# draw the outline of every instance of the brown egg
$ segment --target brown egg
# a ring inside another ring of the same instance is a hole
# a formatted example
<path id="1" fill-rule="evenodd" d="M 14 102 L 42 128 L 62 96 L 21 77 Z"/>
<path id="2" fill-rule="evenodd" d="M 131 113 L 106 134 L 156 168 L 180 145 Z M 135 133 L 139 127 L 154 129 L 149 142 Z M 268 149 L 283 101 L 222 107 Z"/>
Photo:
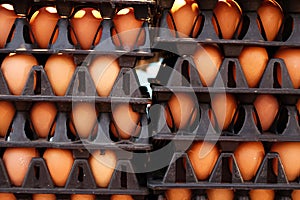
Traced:
<path id="1" fill-rule="evenodd" d="M 79 43 L 81 48 L 85 50 L 86 50 L 90 49 L 93 44 L 94 39 L 95 40 L 94 45 L 96 45 L 100 42 L 102 31 L 102 29 L 98 30 L 99 27 L 101 23 L 102 19 L 101 15 L 99 11 L 94 9 L 95 8 L 82 8 L 81 10 L 77 11 L 71 20 L 71 23 L 73 27 L 76 37 L 75 36 L 73 32 L 71 32 L 71 37 L 74 44 L 75 44 Z M 76 39 L 77 36 L 78 42 Z"/>
<path id="2" fill-rule="evenodd" d="M 54 122 L 56 116 L 57 110 L 55 104 L 50 102 L 36 102 L 31 109 L 30 115 L 31 121 L 33 125 L 34 129 L 36 133 L 40 138 L 44 138 L 48 136 L 49 132 L 50 132 Z M 52 129 L 53 131 L 55 130 L 53 129 Z"/>
<path id="3" fill-rule="evenodd" d="M 254 102 L 254 105 L 257 112 L 262 129 L 264 131 L 268 130 L 271 126 L 276 116 L 279 109 L 279 104 L 277 100 L 274 96 L 270 95 L 260 95 L 258 96 L 257 96 Z"/>
<path id="4" fill-rule="evenodd" d="M 0 193 L 0 199 L 3 200 L 17 200 L 14 194 L 10 193 Z"/>
<path id="5" fill-rule="evenodd" d="M 20 148 L 14 147 L 12 148 L 7 148 L 4 153 L 3 156 L 3 161 L 7 171 L 9 177 L 12 184 L 16 186 L 21 186 L 23 182 L 28 169 L 29 165 L 33 157 L 39 157 L 39 154 L 35 148 Z"/>
<path id="6" fill-rule="evenodd" d="M 202 142 L 194 142 L 190 148 L 187 152 L 196 176 L 199 180 L 203 180 L 207 179 L 210 175 L 214 167 L 219 156 L 219 151 L 217 147 L 213 144 L 208 142 L 204 142 L 200 141 Z"/>
<path id="7" fill-rule="evenodd" d="M 70 150 L 62 149 L 47 149 L 44 153 L 43 158 L 44 158 L 48 168 L 50 174 L 55 185 L 60 187 L 65 186 L 67 180 L 73 164 L 74 160 L 72 152 Z"/>
<path id="8" fill-rule="evenodd" d="M 277 142 L 279 143 L 274 143 L 271 149 L 271 152 L 276 152 L 279 154 L 283 167 L 284 170 L 288 180 L 290 181 L 294 181 L 300 174 L 300 156 L 299 158 L 300 150 L 300 142 Z M 276 175 L 278 174 L 278 172 L 277 159 L 273 159 L 273 168 Z"/>
<path id="9" fill-rule="evenodd" d="M 102 155 L 99 150 L 97 150 L 90 156 L 89 160 L 89 164 L 97 185 L 97 186 L 102 187 L 108 187 L 108 186 L 110 182 L 116 166 L 117 160 L 116 154 L 112 151 L 110 150 L 106 150 Z"/>
<path id="10" fill-rule="evenodd" d="M 216 94 L 212 99 L 211 105 L 220 129 L 222 130 L 226 130 L 230 124 L 233 118 L 237 108 L 237 101 L 236 101 L 234 96 L 230 94 Z M 213 118 L 211 118 L 212 123 L 214 126 L 215 122 L 213 120 Z"/>
<path id="11" fill-rule="evenodd" d="M 134 200 L 131 195 L 112 195 L 110 199 L 111 200 Z"/>
<path id="12" fill-rule="evenodd" d="M 13 9 L 12 5 L 6 4 L 1 4 L 0 7 L 0 44 L 0 48 L 4 48 L 6 44 L 9 34 L 17 17 L 17 16 L 14 11 L 14 7 Z"/>
<path id="13" fill-rule="evenodd" d="M 130 104 L 125 103 L 123 104 L 113 105 L 112 108 L 112 115 L 114 123 L 111 125 L 115 126 L 115 128 L 111 130 L 115 137 L 119 136 L 123 139 L 128 139 L 132 136 L 136 136 L 139 134 L 140 126 L 139 127 L 140 114 L 137 112 L 135 112 Z"/>
<path id="14" fill-rule="evenodd" d="M 284 17 L 282 9 L 280 5 L 274 0 L 263 0 L 261 4 L 257 11 L 259 17 L 266 35 L 266 39 L 269 41 L 273 41 L 276 37 L 281 26 Z M 258 26 L 261 32 L 261 30 L 260 23 L 258 21 Z"/>
<path id="15" fill-rule="evenodd" d="M 166 200 L 191 200 L 192 195 L 192 191 L 189 189 L 179 188 L 175 188 L 173 189 L 169 189 L 165 192 Z"/>
<path id="16" fill-rule="evenodd" d="M 201 83 L 202 81 L 203 86 L 212 86 L 212 83 L 213 84 L 220 67 L 221 66 L 223 57 L 220 50 L 218 46 L 214 45 L 203 45 L 198 47 L 193 56 L 196 67 L 200 77 Z"/>
<path id="17" fill-rule="evenodd" d="M 145 40 L 145 30 L 143 29 L 141 30 L 142 26 L 144 22 L 143 20 L 136 19 L 134 13 L 134 9 L 131 7 L 127 8 L 125 8 L 119 11 L 113 18 L 114 28 L 112 31 L 112 36 L 113 41 L 116 46 L 121 46 L 126 50 L 131 50 L 136 46 L 134 45 L 140 46 L 144 44 Z"/>
<path id="18" fill-rule="evenodd" d="M 176 32 L 174 31 L 177 31 L 178 37 L 196 37 L 199 31 L 201 25 L 202 17 L 200 14 L 200 9 L 199 11 L 198 4 L 193 0 L 175 0 L 169 14 L 167 16 L 167 22 L 169 29 L 170 29 L 173 36 L 176 37 Z M 172 17 L 170 15 L 171 13 Z M 173 16 L 173 21 L 172 19 Z"/>
<path id="19" fill-rule="evenodd" d="M 264 47 L 252 46 L 245 46 L 239 56 L 239 60 L 247 82 L 249 87 L 257 87 L 264 72 L 268 61 L 268 54 L 265 48 Z"/>
<path id="20" fill-rule="evenodd" d="M 6 101 L 0 101 L 0 137 L 5 137 L 11 124 L 15 114 L 15 109 L 14 105 L 10 102 Z"/>
<path id="21" fill-rule="evenodd" d="M 293 192 L 291 194 L 292 200 L 300 200 L 300 190 L 293 190 Z"/>
<path id="22" fill-rule="evenodd" d="M 33 14 L 30 20 L 30 25 L 33 33 L 35 37 L 36 41 L 40 48 L 47 48 L 50 41 L 52 35 L 55 29 L 57 23 L 60 17 L 59 16 L 55 7 L 43 7 L 37 11 Z M 58 30 L 56 30 L 56 31 L 53 38 L 52 43 L 56 43 L 55 42 L 58 36 Z"/>
<path id="23" fill-rule="evenodd" d="M 94 104 L 90 103 L 81 102 L 79 103 L 74 103 L 72 109 L 72 120 L 79 137 L 83 138 L 87 138 L 94 130 L 96 126 L 97 120 L 97 112 Z"/>
<path id="24" fill-rule="evenodd" d="M 257 189 L 253 190 L 252 189 L 249 193 L 250 197 L 251 200 L 262 200 L 260 199 L 269 200 L 274 200 L 275 198 L 275 194 L 274 190 Z"/>
<path id="25" fill-rule="evenodd" d="M 1 69 L 9 89 L 12 94 L 17 95 L 21 95 L 21 94 L 26 83 L 30 72 L 33 66 L 38 65 L 38 63 L 35 57 L 29 54 L 19 54 L 11 53 L 4 59 L 1 65 Z M 35 88 L 35 83 L 34 86 Z"/>
<path id="26" fill-rule="evenodd" d="M 118 63 L 117 58 L 113 56 L 99 56 L 94 59 L 89 67 L 89 71 L 92 78 L 96 87 L 97 92 L 99 96 L 104 97 L 105 97 L 109 96 L 120 71 L 120 67 Z"/>
<path id="27" fill-rule="evenodd" d="M 198 107 L 198 102 L 195 96 L 193 96 L 187 93 L 174 93 L 171 97 L 168 102 L 168 107 L 166 107 L 165 111 L 165 115 L 168 126 L 172 128 L 174 126 L 178 129 L 182 129 L 186 128 L 190 126 L 194 123 L 196 119 L 199 114 Z"/>
<path id="28" fill-rule="evenodd" d="M 260 166 L 265 154 L 264 147 L 262 143 L 260 142 L 241 142 L 235 150 L 234 155 L 242 177 L 244 181 L 248 181 L 252 179 L 256 174 Z M 232 172 L 232 165 L 230 161 L 230 168 Z"/>
<path id="29" fill-rule="evenodd" d="M 234 194 L 233 190 L 227 189 L 210 189 L 206 190 L 206 191 L 208 198 L 208 200 L 233 200 L 234 198 Z"/>
<path id="30" fill-rule="evenodd" d="M 55 194 L 33 194 L 32 196 L 32 200 L 56 200 L 56 198 Z"/>
<path id="31" fill-rule="evenodd" d="M 282 48 L 278 50 L 274 56 L 275 58 L 279 58 L 283 59 L 285 63 L 294 88 L 299 88 L 300 86 L 300 49 L 296 48 Z M 277 74 L 279 83 L 281 84 L 281 72 L 279 66 L 277 69 Z"/>
<path id="32" fill-rule="evenodd" d="M 239 22 L 241 21 L 242 15 L 242 11 L 239 5 L 233 0 L 225 0 L 221 1 L 218 1 L 213 11 L 215 16 L 215 17 L 212 18 L 212 22 L 214 26 L 214 28 L 217 34 L 218 35 L 222 34 L 222 38 L 225 39 L 231 39 L 236 31 L 236 30 L 241 28 L 241 24 L 239 27 Z M 217 24 L 219 24 L 220 29 L 221 33 L 219 33 L 219 32 Z"/>
<path id="33" fill-rule="evenodd" d="M 96 198 L 96 196 L 91 194 L 72 194 L 71 196 L 71 200 L 95 200 Z"/>
<path id="34" fill-rule="evenodd" d="M 76 64 L 75 64 L 73 56 L 65 54 L 53 54 L 47 60 L 44 68 L 49 80 L 55 94 L 55 95 L 60 96 L 64 96 L 67 90 L 74 73 L 76 68 Z"/>

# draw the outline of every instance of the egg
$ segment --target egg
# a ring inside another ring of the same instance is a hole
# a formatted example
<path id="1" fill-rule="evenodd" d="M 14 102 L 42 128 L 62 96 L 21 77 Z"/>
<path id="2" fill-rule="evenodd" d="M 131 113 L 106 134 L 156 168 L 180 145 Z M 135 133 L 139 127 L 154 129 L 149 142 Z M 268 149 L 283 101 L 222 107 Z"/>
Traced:
<path id="1" fill-rule="evenodd" d="M 118 46 L 122 46 L 126 51 L 133 50 L 136 44 L 136 46 L 140 46 L 144 44 L 145 42 L 145 30 L 143 29 L 141 30 L 142 26 L 144 22 L 143 20 L 136 19 L 134 13 L 134 9 L 131 7 L 127 7 L 129 8 L 124 8 L 117 13 L 113 18 L 114 27 L 112 30 L 112 39 L 115 45 Z"/>
<path id="2" fill-rule="evenodd" d="M 53 182 L 55 185 L 60 187 L 65 186 L 67 180 L 69 176 L 69 174 L 73 165 L 74 160 L 73 155 L 71 151 L 66 149 L 56 149 L 52 148 L 54 149 L 48 149 L 44 152 L 43 157 L 47 165 L 50 175 L 52 178 Z"/>
<path id="3" fill-rule="evenodd" d="M 270 95 L 258 95 L 253 103 L 257 113 L 263 131 L 267 131 L 271 126 L 278 112 L 279 108 L 279 104 L 277 100 L 274 96 Z"/>
<path id="4" fill-rule="evenodd" d="M 15 147 L 11 148 L 7 148 L 4 153 L 3 156 L 3 161 L 10 180 L 13 185 L 17 186 L 21 186 L 27 173 L 28 168 L 32 158 L 39 157 L 39 154 L 35 148 L 20 148 Z"/>
<path id="5" fill-rule="evenodd" d="M 33 194 L 32 196 L 32 200 L 56 200 L 56 198 L 55 194 Z"/>
<path id="6" fill-rule="evenodd" d="M 137 112 L 135 112 L 130 104 L 125 103 L 123 104 L 112 105 L 112 113 L 113 123 L 110 125 L 114 127 L 111 129 L 114 136 L 116 137 L 120 136 L 123 139 L 128 139 L 133 136 L 134 137 L 138 135 L 140 130 L 139 122 L 140 118 L 140 114 Z"/>
<path id="7" fill-rule="evenodd" d="M 231 39 L 238 28 L 238 32 L 240 32 L 241 25 L 240 21 L 242 20 L 242 11 L 240 7 L 236 1 L 232 0 L 221 0 L 223 1 L 218 1 L 214 9 L 213 8 L 214 17 L 212 18 L 212 22 L 214 26 L 214 28 L 217 34 L 218 35 L 222 36 L 223 39 Z M 220 30 L 222 32 L 219 32 L 218 26 L 219 24 Z"/>
<path id="8" fill-rule="evenodd" d="M 300 190 L 293 190 L 291 194 L 292 200 L 300 200 Z"/>
<path id="9" fill-rule="evenodd" d="M 216 163 L 220 153 L 219 152 L 218 148 L 214 144 L 207 142 L 199 141 L 201 142 L 194 142 L 191 146 L 187 153 L 190 160 L 196 176 L 199 180 L 203 180 L 207 179 L 210 175 Z"/>
<path id="10" fill-rule="evenodd" d="M 283 167 L 284 170 L 287 177 L 288 181 L 294 181 L 300 174 L 300 160 L 299 156 L 300 152 L 300 142 L 279 142 L 273 144 L 271 150 L 271 152 L 276 152 L 279 154 Z M 278 172 L 277 159 L 273 159 L 273 168 L 276 175 L 278 174 Z"/>
<path id="11" fill-rule="evenodd" d="M 81 10 L 77 11 L 71 19 L 71 24 L 73 27 L 75 34 L 71 31 L 71 37 L 74 44 L 75 44 L 79 43 L 81 48 L 85 50 L 86 50 L 90 49 L 92 45 L 96 45 L 100 42 L 102 31 L 102 29 L 98 30 L 100 26 L 102 19 L 101 15 L 99 11 L 93 8 L 82 8 Z M 78 42 L 76 39 L 77 36 Z"/>
<path id="12" fill-rule="evenodd" d="M 234 194 L 233 190 L 227 189 L 210 189 L 206 190 L 206 191 L 208 198 L 208 200 L 233 200 L 234 198 Z"/>
<path id="13" fill-rule="evenodd" d="M 191 200 L 192 195 L 192 191 L 190 189 L 178 188 L 172 188 L 174 189 L 169 189 L 165 192 L 166 200 Z"/>
<path id="14" fill-rule="evenodd" d="M 13 95 L 21 95 L 21 94 L 26 83 L 30 72 L 33 66 L 38 65 L 38 63 L 35 57 L 30 54 L 18 54 L 12 53 L 7 56 L 6 56 L 1 65 L 1 68 L 2 72 L 7 84 L 10 91 Z M 35 89 L 35 85 L 34 83 L 34 87 Z"/>
<path id="15" fill-rule="evenodd" d="M 300 49 L 296 48 L 280 48 L 276 53 L 274 56 L 274 58 L 280 58 L 284 60 L 286 67 L 293 85 L 296 89 L 300 87 Z M 281 72 L 280 68 L 278 66 L 277 71 L 277 75 L 279 83 L 281 84 L 282 81 Z"/>
<path id="16" fill-rule="evenodd" d="M 54 103 L 48 102 L 36 102 L 31 109 L 30 114 L 30 118 L 35 131 L 37 135 L 41 138 L 46 138 L 51 131 L 51 135 L 53 135 L 54 131 L 53 124 L 56 116 L 57 110 L 57 109 Z"/>
<path id="17" fill-rule="evenodd" d="M 214 45 L 202 45 L 197 48 L 193 56 L 193 59 L 200 77 L 203 86 L 212 86 L 219 70 L 220 66 L 221 66 L 223 57 L 221 52 L 218 46 Z"/>
<path id="18" fill-rule="evenodd" d="M 0 137 L 5 137 L 8 131 L 14 117 L 16 111 L 14 106 L 11 102 L 5 101 L 0 101 Z"/>
<path id="19" fill-rule="evenodd" d="M 96 57 L 92 62 L 89 67 L 89 72 L 96 87 L 97 92 L 99 96 L 104 97 L 105 97 L 109 96 L 113 87 L 118 76 L 120 71 L 120 67 L 116 57 L 112 56 L 105 55 L 105 56 L 101 55 L 101 56 Z"/>
<path id="20" fill-rule="evenodd" d="M 264 47 L 252 46 L 245 46 L 240 54 L 238 59 L 240 63 L 247 82 L 249 87 L 254 88 L 252 87 L 257 87 L 259 83 L 267 65 L 268 61 L 268 54 L 265 48 Z"/>
<path id="21" fill-rule="evenodd" d="M 266 39 L 269 41 L 273 41 L 276 37 L 281 27 L 284 17 L 282 9 L 280 5 L 274 0 L 263 0 L 261 4 L 257 11 L 259 17 L 261 21 L 264 31 L 266 35 Z M 261 28 L 260 23 L 258 23 L 258 26 L 261 32 L 262 26 Z"/>
<path id="22" fill-rule="evenodd" d="M 14 194 L 10 193 L 0 193 L 0 199 L 3 200 L 17 200 Z"/>
<path id="23" fill-rule="evenodd" d="M 103 155 L 99 150 L 97 150 L 90 156 L 89 160 L 89 164 L 97 186 L 102 187 L 108 187 L 115 169 L 117 161 L 117 157 L 115 153 L 114 152 L 110 150 L 106 150 Z"/>
<path id="24" fill-rule="evenodd" d="M 86 138 L 91 135 L 96 127 L 97 121 L 97 112 L 94 104 L 93 103 L 81 102 L 79 103 L 73 103 L 72 112 L 72 121 L 74 125 L 79 137 L 84 138 Z"/>
<path id="25" fill-rule="evenodd" d="M 171 128 L 175 127 L 174 126 L 178 129 L 184 129 L 193 125 L 196 119 L 199 114 L 198 107 L 198 102 L 195 96 L 193 96 L 187 93 L 174 93 L 168 101 L 168 103 L 165 109 L 165 114 L 167 125 Z"/>
<path id="26" fill-rule="evenodd" d="M 188 37 L 196 37 L 199 31 L 201 25 L 202 17 L 200 14 L 200 11 L 197 3 L 193 0 L 175 0 L 171 9 L 169 13 L 166 18 L 168 27 L 170 29 L 173 36 L 176 37 L 176 33 L 179 35 L 177 36 L 181 38 Z"/>
<path id="27" fill-rule="evenodd" d="M 231 122 L 232 121 L 237 108 L 237 102 L 234 96 L 230 94 L 216 94 L 216 95 L 212 97 L 212 101 L 211 104 L 213 112 L 215 115 L 217 121 L 218 127 L 222 130 L 227 130 Z M 211 117 L 212 124 L 215 125 L 215 123 L 213 117 Z"/>
<path id="28" fill-rule="evenodd" d="M 269 200 L 274 200 L 275 198 L 275 194 L 274 190 L 257 189 L 253 190 L 252 189 L 249 193 L 250 199 L 253 200 L 262 200 L 260 199 Z"/>
<path id="29" fill-rule="evenodd" d="M 73 56 L 65 54 L 52 54 L 47 60 L 45 64 L 45 68 L 44 68 L 49 80 L 51 85 L 53 89 L 54 94 L 58 96 L 63 96 L 65 95 L 76 68 L 76 64 L 75 64 Z"/>
<path id="30" fill-rule="evenodd" d="M 30 26 L 35 38 L 37 43 L 40 48 L 47 48 L 50 41 L 52 35 L 55 29 L 57 23 L 60 17 L 59 16 L 55 7 L 45 7 L 41 8 L 32 15 L 30 19 Z M 56 43 L 55 42 L 58 36 L 58 30 L 56 30 L 53 38 L 52 43 Z"/>
<path id="31" fill-rule="evenodd" d="M 244 181 L 250 181 L 256 174 L 264 158 L 265 153 L 263 144 L 260 142 L 243 142 L 238 145 L 234 152 L 234 155 L 242 177 Z M 232 164 L 230 161 L 230 168 L 232 172 Z"/>
<path id="32" fill-rule="evenodd" d="M 9 34 L 14 24 L 15 20 L 17 17 L 17 16 L 12 5 L 8 4 L 1 4 L 0 7 L 0 44 L 0 48 L 4 48 L 6 44 Z"/>
<path id="33" fill-rule="evenodd" d="M 95 200 L 96 198 L 96 196 L 91 194 L 72 194 L 70 199 L 73 200 Z"/>
<path id="34" fill-rule="evenodd" d="M 111 200 L 134 200 L 131 195 L 112 195 L 110 199 Z"/>

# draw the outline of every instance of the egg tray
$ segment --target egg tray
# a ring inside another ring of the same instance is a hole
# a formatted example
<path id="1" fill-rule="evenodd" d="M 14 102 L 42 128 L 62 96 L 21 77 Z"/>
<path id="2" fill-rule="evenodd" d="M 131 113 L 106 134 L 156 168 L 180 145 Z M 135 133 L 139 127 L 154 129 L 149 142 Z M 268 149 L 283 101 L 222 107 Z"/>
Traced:
<path id="1" fill-rule="evenodd" d="M 97 186 L 88 162 L 88 159 L 90 155 L 87 150 L 73 150 L 73 156 L 75 159 L 65 186 L 61 187 L 55 186 L 48 170 L 46 162 L 43 158 L 33 158 L 30 163 L 25 177 L 22 186 L 13 186 L 11 183 L 4 164 L 1 158 L 0 163 L 0 178 L 1 176 L 0 192 L 12 193 L 31 194 L 37 193 L 42 194 L 85 194 L 107 195 L 116 194 L 127 194 L 141 196 L 149 195 L 148 189 L 144 185 L 144 174 L 135 174 L 130 155 L 132 154 L 126 154 L 116 151 L 115 152 L 118 156 L 116 167 L 109 184 L 107 188 L 101 188 Z M 105 154 L 105 150 L 101 150 L 101 153 Z"/>
<path id="2" fill-rule="evenodd" d="M 291 1 L 295 5 L 296 12 L 292 7 L 290 1 L 286 1 L 288 9 L 285 15 L 286 15 L 278 35 L 276 41 L 266 41 L 264 30 L 260 33 L 257 24 L 257 14 L 256 12 L 261 2 L 260 0 L 250 1 L 243 0 L 239 2 L 243 10 L 243 17 L 245 22 L 240 35 L 239 38 L 236 33 L 233 39 L 222 39 L 222 37 L 217 36 L 211 19 L 214 17 L 213 10 L 217 0 L 205 1 L 197 1 L 202 12 L 198 14 L 203 16 L 201 27 L 202 27 L 196 38 L 180 38 L 172 35 L 168 27 L 166 18 L 169 12 L 168 10 L 162 10 L 161 17 L 156 26 L 160 27 L 158 31 L 157 36 L 154 40 L 154 48 L 161 49 L 174 52 L 180 55 L 189 55 L 193 53 L 192 48 L 193 50 L 198 43 L 214 44 L 216 43 L 222 45 L 225 50 L 225 55 L 232 55 L 233 49 L 240 49 L 246 45 L 269 46 L 289 46 L 294 47 L 300 45 L 300 41 L 298 36 L 300 30 L 299 26 L 300 22 L 298 6 L 298 2 Z M 166 1 L 161 1 L 163 5 L 168 5 L 172 6 L 173 2 L 172 0 L 170 2 Z M 218 32 L 221 33 L 220 29 Z"/>

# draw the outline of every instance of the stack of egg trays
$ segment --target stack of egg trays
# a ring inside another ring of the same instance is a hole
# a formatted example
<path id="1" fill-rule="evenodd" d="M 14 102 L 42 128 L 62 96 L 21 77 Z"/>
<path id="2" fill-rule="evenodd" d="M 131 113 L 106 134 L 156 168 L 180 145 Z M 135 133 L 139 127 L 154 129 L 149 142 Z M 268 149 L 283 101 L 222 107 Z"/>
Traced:
<path id="1" fill-rule="evenodd" d="M 170 141 L 174 143 L 175 152 L 169 166 L 159 172 L 159 177 L 148 178 L 148 187 L 158 194 L 170 188 L 187 188 L 198 190 L 213 188 L 227 188 L 241 190 L 242 195 L 237 194 L 238 199 L 247 196 L 247 190 L 258 188 L 275 189 L 279 191 L 277 195 L 278 199 L 290 199 L 289 190 L 300 189 L 299 181 L 289 182 L 286 177 L 278 154 L 271 152 L 267 153 L 254 179 L 249 182 L 243 181 L 233 154 L 233 149 L 221 153 L 212 173 L 207 181 L 198 181 L 190 164 L 189 158 L 185 152 L 187 143 L 191 145 L 191 141 L 218 141 L 220 145 L 225 144 L 233 145 L 246 141 L 260 141 L 267 143 L 285 141 L 300 141 L 300 130 L 296 105 L 300 93 L 299 89 L 294 89 L 286 67 L 283 60 L 271 58 L 257 88 L 249 88 L 237 58 L 243 47 L 248 45 L 263 46 L 267 48 L 278 48 L 282 46 L 300 47 L 299 30 L 299 3 L 294 0 L 280 2 L 288 20 L 293 20 L 293 29 L 287 34 L 288 30 L 282 30 L 281 36 L 275 41 L 264 41 L 256 22 L 257 16 L 256 11 L 260 4 L 260 0 L 253 1 L 237 0 L 243 11 L 243 15 L 249 19 L 249 26 L 242 37 L 228 40 L 220 39 L 216 34 L 211 21 L 216 0 L 205 1 L 199 0 L 197 2 L 204 18 L 203 26 L 197 38 L 176 38 L 171 35 L 166 22 L 166 16 L 174 1 L 163 0 L 158 2 L 162 15 L 159 26 L 163 28 L 158 31 L 158 37 L 154 39 L 154 45 L 167 51 L 176 52 L 177 56 L 167 54 L 165 62 L 160 69 L 156 78 L 149 80 L 152 87 L 152 106 L 149 113 L 152 124 L 151 134 L 155 145 L 162 146 Z M 194 128 L 183 130 L 171 130 L 166 123 L 165 114 L 165 107 L 172 94 L 177 92 L 195 93 L 198 99 L 200 115 L 199 123 Z M 234 95 L 240 103 L 239 113 L 243 113 L 242 121 L 237 121 L 236 125 L 231 125 L 227 132 L 214 129 L 209 118 L 210 100 L 210 94 L 229 93 Z M 217 44 L 223 51 L 225 57 L 212 87 L 204 87 L 201 82 L 192 57 L 198 44 Z M 252 104 L 258 94 L 273 94 L 282 104 L 279 113 L 273 124 L 270 132 L 264 132 L 255 124 L 252 113 L 254 108 Z M 279 175 L 275 177 L 270 164 L 274 158 L 278 158 Z M 232 174 L 223 170 L 230 157 L 235 168 Z M 191 64 L 188 80 L 182 75 L 184 62 Z M 276 68 L 279 64 L 282 76 L 282 85 L 279 85 L 276 76 Z M 178 160 L 187 159 L 187 165 L 185 170 L 178 166 Z M 163 66 L 170 61 L 175 62 L 173 70 Z M 236 65 L 236 82 L 232 76 L 232 65 Z M 201 193 L 196 199 L 201 199 Z"/>
<path id="2" fill-rule="evenodd" d="M 0 160 L 1 176 L 0 192 L 16 193 L 18 199 L 30 199 L 30 195 L 34 193 L 56 193 L 58 199 L 68 199 L 71 193 L 98 194 L 97 198 L 108 199 L 113 194 L 130 194 L 136 199 L 145 199 L 148 193 L 145 182 L 144 174 L 134 174 L 135 169 L 132 162 L 132 151 L 148 152 L 152 147 L 149 141 L 147 125 L 148 119 L 146 112 L 148 106 L 151 102 L 146 88 L 141 86 L 134 69 L 137 59 L 141 57 L 149 57 L 153 55 L 150 49 L 149 20 L 145 20 L 144 26 L 146 37 L 144 45 L 133 51 L 126 51 L 115 46 L 109 38 L 111 29 L 113 25 L 111 18 L 117 8 L 128 7 L 135 7 L 136 17 L 143 19 L 147 18 L 149 7 L 153 6 L 155 2 L 151 0 L 145 1 L 138 0 L 134 1 L 102 1 L 90 0 L 86 1 L 72 0 L 68 1 L 60 0 L 23 1 L 13 0 L 4 0 L 0 2 L 13 4 L 15 12 L 20 16 L 16 20 L 5 48 L 0 49 L 2 59 L 10 53 L 30 53 L 39 58 L 47 57 L 52 54 L 59 53 L 72 54 L 78 64 L 65 96 L 55 96 L 47 76 L 42 65 L 34 66 L 30 72 L 25 86 L 21 95 L 17 96 L 11 94 L 1 71 L 0 74 L 0 100 L 13 102 L 16 108 L 16 113 L 11 126 L 11 132 L 7 133 L 6 137 L 0 139 L 0 145 L 3 150 L 9 147 L 34 147 L 42 150 L 46 148 L 59 148 L 73 150 L 74 164 L 66 185 L 59 188 L 54 186 L 43 158 L 36 158 L 32 159 L 25 179 L 21 187 L 12 187 L 1 158 Z M 92 46 L 90 50 L 82 50 L 79 46 L 75 46 L 69 41 L 68 30 L 70 23 L 69 18 L 76 7 L 93 7 L 99 9 L 104 19 L 101 24 L 103 31 L 101 40 L 97 46 Z M 29 40 L 31 32 L 27 17 L 32 7 L 55 6 L 61 18 L 58 22 L 56 27 L 59 31 L 58 37 L 54 44 L 49 44 L 47 49 L 40 49 L 35 42 Z M 121 69 L 109 97 L 94 96 L 97 92 L 86 65 L 87 55 L 109 55 L 107 54 L 118 55 Z M 95 138 L 80 139 L 78 136 L 74 137 L 70 136 L 68 129 L 69 113 L 73 102 L 94 102 L 101 113 L 98 118 L 98 131 Z M 132 105 L 134 111 L 141 114 L 140 124 L 142 128 L 139 136 L 124 140 L 120 138 L 115 142 L 111 137 L 109 127 L 111 116 L 111 103 L 128 103 Z M 34 102 L 42 102 L 44 101 L 56 103 L 58 111 L 56 118 L 54 136 L 46 139 L 38 138 L 36 134 L 29 130 L 28 123 L 30 123 L 29 114 L 29 109 Z M 90 155 L 88 150 L 100 149 L 103 154 L 108 149 L 115 151 L 119 157 L 116 168 L 108 188 L 100 188 L 96 186 L 87 160 Z M 37 75 L 37 89 L 33 90 L 34 74 Z M 121 153 L 125 151 L 127 154 Z"/>

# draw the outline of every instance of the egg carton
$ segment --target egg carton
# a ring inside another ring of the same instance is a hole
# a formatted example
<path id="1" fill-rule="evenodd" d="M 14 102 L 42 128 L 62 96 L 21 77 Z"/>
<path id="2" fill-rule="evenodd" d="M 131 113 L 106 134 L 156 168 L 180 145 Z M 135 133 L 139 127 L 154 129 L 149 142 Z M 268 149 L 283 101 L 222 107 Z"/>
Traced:
<path id="1" fill-rule="evenodd" d="M 97 186 L 88 162 L 88 158 L 90 157 L 90 153 L 86 150 L 79 149 L 77 150 L 73 150 L 73 156 L 75 159 L 66 183 L 65 186 L 59 187 L 54 184 L 45 161 L 43 158 L 32 158 L 23 182 L 21 186 L 16 186 L 12 185 L 2 159 L 0 159 L 0 171 L 1 183 L 0 192 L 10 193 L 33 194 L 37 193 L 40 194 L 56 194 L 60 195 L 81 194 L 87 194 L 104 195 L 106 196 L 114 194 L 127 194 L 136 196 L 136 200 L 142 199 L 150 193 L 145 186 L 144 179 L 145 181 L 144 174 L 136 174 L 132 162 L 131 153 L 126 153 L 118 152 L 118 150 L 113 151 L 118 155 L 117 163 L 109 184 L 107 188 L 101 188 Z M 106 149 L 101 149 L 101 153 L 105 154 Z"/>

